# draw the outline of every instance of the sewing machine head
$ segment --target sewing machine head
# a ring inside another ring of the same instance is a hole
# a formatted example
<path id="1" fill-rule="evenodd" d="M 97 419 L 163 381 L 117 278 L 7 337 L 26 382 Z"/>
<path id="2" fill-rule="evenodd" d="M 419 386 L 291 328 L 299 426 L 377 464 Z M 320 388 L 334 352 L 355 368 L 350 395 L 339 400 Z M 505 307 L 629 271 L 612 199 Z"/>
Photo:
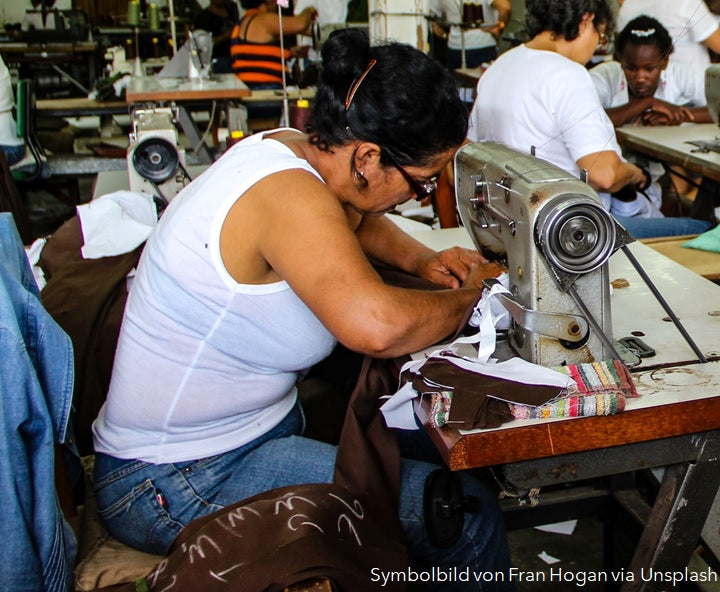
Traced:
<path id="1" fill-rule="evenodd" d="M 715 123 L 720 124 L 720 64 L 713 64 L 705 70 L 705 93 L 707 106 Z"/>
<path id="2" fill-rule="evenodd" d="M 504 260 L 508 266 L 509 285 L 514 303 L 505 304 L 514 320 L 508 335 L 513 349 L 526 360 L 546 366 L 610 359 L 612 338 L 609 281 L 606 262 L 615 250 L 632 239 L 602 206 L 596 192 L 584 182 L 544 160 L 521 153 L 497 142 L 478 142 L 464 147 L 457 153 L 455 161 L 456 196 L 461 219 L 477 247 L 487 258 Z"/>
<path id="3" fill-rule="evenodd" d="M 165 207 L 189 181 L 185 168 L 184 150 L 179 146 L 177 131 L 175 127 L 173 114 L 171 108 L 157 108 L 153 109 L 135 109 L 131 115 L 132 129 L 127 155 L 130 190 L 147 193 L 156 197 Z"/>

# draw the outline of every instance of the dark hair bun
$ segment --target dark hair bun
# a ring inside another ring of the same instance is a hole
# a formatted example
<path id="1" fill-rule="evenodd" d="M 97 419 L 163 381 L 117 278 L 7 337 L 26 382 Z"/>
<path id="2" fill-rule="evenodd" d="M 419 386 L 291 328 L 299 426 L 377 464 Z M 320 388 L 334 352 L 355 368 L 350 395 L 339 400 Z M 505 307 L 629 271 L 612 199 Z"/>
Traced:
<path id="1" fill-rule="evenodd" d="M 360 75 L 368 63 L 370 47 L 368 36 L 361 30 L 349 28 L 334 31 L 323 45 L 322 52 L 322 79 L 331 86 L 348 87 L 355 78 Z"/>

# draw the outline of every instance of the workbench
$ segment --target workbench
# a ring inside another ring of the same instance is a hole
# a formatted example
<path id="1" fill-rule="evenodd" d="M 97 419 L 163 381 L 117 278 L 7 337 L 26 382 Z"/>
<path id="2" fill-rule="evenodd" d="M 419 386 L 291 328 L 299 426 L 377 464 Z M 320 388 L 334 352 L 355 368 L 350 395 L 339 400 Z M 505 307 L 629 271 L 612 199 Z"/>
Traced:
<path id="1" fill-rule="evenodd" d="M 127 103 L 121 100 L 109 101 L 99 101 L 92 99 L 81 97 L 79 98 L 69 98 L 37 100 L 35 105 L 37 113 L 43 115 L 53 117 L 68 117 L 99 116 L 123 114 L 127 114 L 129 109 Z"/>
<path id="2" fill-rule="evenodd" d="M 87 67 L 87 78 L 83 81 L 85 86 L 85 92 L 92 88 L 98 72 L 98 44 L 94 41 L 69 41 L 65 42 L 34 43 L 16 42 L 0 42 L 0 54 L 8 65 L 24 65 L 48 67 L 77 84 L 75 78 L 65 70 L 70 63 L 84 63 Z"/>
<path id="3" fill-rule="evenodd" d="M 661 162 L 682 167 L 689 171 L 720 182 L 720 153 L 712 151 L 705 152 L 689 142 L 695 141 L 706 142 L 720 141 L 720 127 L 713 123 L 701 124 L 688 123 L 677 126 L 637 126 L 627 125 L 616 129 L 617 140 L 623 149 L 643 154 Z"/>
<path id="4" fill-rule="evenodd" d="M 645 526 L 627 571 L 681 571 L 688 565 L 720 485 L 720 325 L 720 287 L 639 242 L 629 247 L 709 361 L 701 364 L 623 253 L 615 253 L 609 263 L 609 280 L 626 279 L 629 287 L 614 290 L 611 298 L 614 338 L 637 335 L 657 351 L 654 357 L 644 359 L 632 372 L 640 397 L 627 400 L 626 410 L 616 415 L 552 420 L 513 420 L 496 429 L 463 431 L 448 427 L 430 428 L 427 403 L 416 403 L 416 412 L 450 469 L 460 470 L 490 467 L 502 476 L 503 487 L 527 496 L 526 502 L 536 502 L 543 487 L 627 474 L 642 469 L 666 467 L 653 504 L 649 506 L 637 492 L 629 488 L 615 493 L 615 500 L 631 508 Z M 435 249 L 457 244 L 472 248 L 472 243 L 464 228 L 415 233 L 417 239 Z M 622 592 L 669 589 L 664 582 L 644 581 L 638 577 L 620 584 Z"/>
<path id="5" fill-rule="evenodd" d="M 197 78 L 185 78 L 156 76 L 132 76 L 126 90 L 126 103 L 134 107 L 146 103 L 155 105 L 169 103 L 176 107 L 178 123 L 186 135 L 190 143 L 194 147 L 198 162 L 210 164 L 213 158 L 191 115 L 191 104 L 200 102 L 213 103 L 219 101 L 227 103 L 251 95 L 250 89 L 233 74 L 214 74 L 209 79 Z"/>

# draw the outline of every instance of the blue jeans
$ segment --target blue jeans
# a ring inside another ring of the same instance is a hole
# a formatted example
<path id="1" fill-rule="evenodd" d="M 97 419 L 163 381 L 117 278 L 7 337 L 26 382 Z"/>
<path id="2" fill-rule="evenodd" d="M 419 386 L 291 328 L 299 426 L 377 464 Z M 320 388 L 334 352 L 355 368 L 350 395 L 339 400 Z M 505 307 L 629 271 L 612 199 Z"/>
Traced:
<path id="1" fill-rule="evenodd" d="M 55 470 L 55 443 L 71 443 L 70 430 L 74 369 L 73 348 L 70 338 L 42 306 L 38 289 L 11 214 L 3 211 L 0 215 L 0 348 L 0 455 L 0 498 L 2 502 L 2 519 L 0 523 L 0 539 L 5 547 L 0 569 L 0 589 L 21 591 L 44 590 L 62 591 L 71 589 L 77 549 L 76 539 L 59 506 L 53 477 Z M 68 464 L 68 470 L 78 465 Z"/>
<path id="2" fill-rule="evenodd" d="M 0 145 L 0 150 L 5 153 L 6 158 L 9 166 L 10 166 L 20 161 L 24 157 L 26 149 L 24 143 L 19 145 Z"/>
<path id="3" fill-rule="evenodd" d="M 250 496 L 279 486 L 332 481 L 336 450 L 333 446 L 299 436 L 305 423 L 299 404 L 270 432 L 243 447 L 217 456 L 186 462 L 155 465 L 139 461 L 117 459 L 100 453 L 95 458 L 95 488 L 100 515 L 108 529 L 114 536 L 127 544 L 146 551 L 163 554 L 181 529 L 192 520 Z M 495 496 L 477 480 L 468 475 L 461 475 L 465 495 L 474 495 L 479 499 L 479 513 L 465 515 L 465 528 L 459 541 L 449 549 L 436 548 L 428 539 L 424 526 L 423 503 L 425 478 L 437 465 L 403 459 L 401 466 L 401 486 L 399 514 L 415 569 L 466 567 L 477 571 L 508 572 L 509 552 L 502 519 Z M 448 590 L 514 590 L 509 582 L 497 581 L 493 583 L 458 583 L 446 586 Z M 427 589 L 436 591 L 440 589 L 436 583 Z"/>
<path id="4" fill-rule="evenodd" d="M 699 234 L 708 230 L 711 226 L 710 222 L 693 218 L 681 217 L 667 217 L 655 218 L 629 217 L 615 216 L 616 220 L 634 237 L 638 239 L 666 236 L 676 236 L 692 234 Z"/>

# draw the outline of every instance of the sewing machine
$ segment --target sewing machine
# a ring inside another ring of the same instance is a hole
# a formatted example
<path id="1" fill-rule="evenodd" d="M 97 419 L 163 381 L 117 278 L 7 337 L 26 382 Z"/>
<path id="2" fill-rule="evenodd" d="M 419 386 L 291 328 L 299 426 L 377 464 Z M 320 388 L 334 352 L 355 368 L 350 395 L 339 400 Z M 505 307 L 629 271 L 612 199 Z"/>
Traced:
<path id="1" fill-rule="evenodd" d="M 713 64 L 705 70 L 705 96 L 708 109 L 715 124 L 720 124 L 720 64 Z M 698 147 L 700 152 L 706 153 L 711 151 L 720 153 L 720 142 L 717 137 L 717 127 L 715 127 L 716 137 L 710 140 L 700 139 L 695 139 L 689 140 L 686 142 Z"/>
<path id="2" fill-rule="evenodd" d="M 602 206 L 599 197 L 588 184 L 553 165 L 530 154 L 522 153 L 496 142 L 478 142 L 464 147 L 457 153 L 455 161 L 456 196 L 461 219 L 478 250 L 490 259 L 503 261 L 508 268 L 510 294 L 498 297 L 513 318 L 509 333 L 510 346 L 525 360 L 547 366 L 617 358 L 617 346 L 612 340 L 609 279 L 606 263 L 612 254 L 633 239 Z"/>
<path id="3" fill-rule="evenodd" d="M 130 190 L 143 192 L 156 196 L 165 206 L 189 182 L 190 178 L 185 167 L 185 152 L 178 144 L 178 136 L 171 107 L 149 109 L 136 109 L 131 113 L 132 127 L 127 155 Z"/>

